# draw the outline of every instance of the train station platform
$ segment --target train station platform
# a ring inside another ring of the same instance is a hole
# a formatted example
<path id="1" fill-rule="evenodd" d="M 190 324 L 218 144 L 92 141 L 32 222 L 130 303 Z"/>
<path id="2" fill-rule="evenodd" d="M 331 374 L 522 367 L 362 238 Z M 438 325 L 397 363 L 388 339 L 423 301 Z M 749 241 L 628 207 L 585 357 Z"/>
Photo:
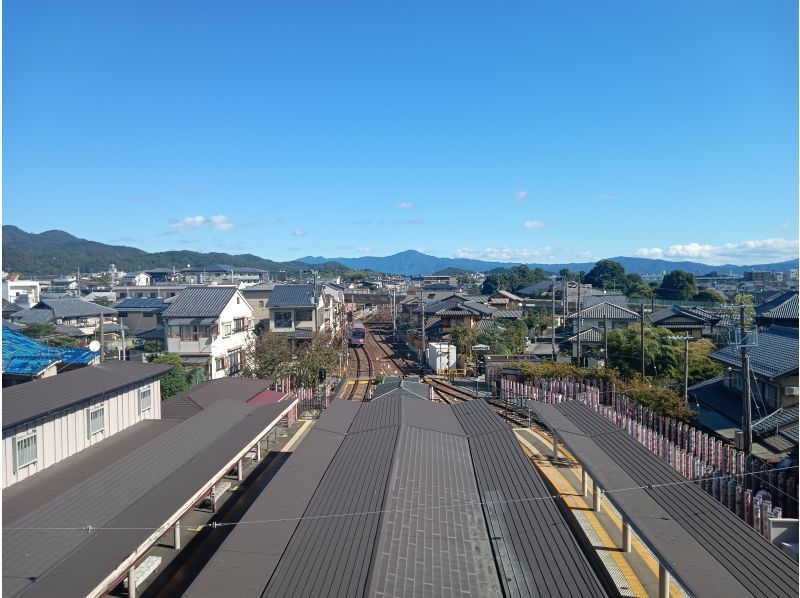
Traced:
<path id="1" fill-rule="evenodd" d="M 562 497 L 565 508 L 573 518 L 576 535 L 583 534 L 586 548 L 594 551 L 607 570 L 622 597 L 659 597 L 659 568 L 657 560 L 638 537 L 631 533 L 631 552 L 624 552 L 623 518 L 607 500 L 601 506 L 600 511 L 594 511 L 592 495 L 593 483 L 591 479 L 587 479 L 587 495 L 584 496 L 582 485 L 582 468 L 572 455 L 562 447 L 559 448 L 559 459 L 553 459 L 552 437 L 534 429 L 526 428 L 516 428 L 515 433 L 526 454 L 550 485 L 555 493 Z M 671 580 L 669 595 L 674 598 L 688 595 L 675 581 Z"/>

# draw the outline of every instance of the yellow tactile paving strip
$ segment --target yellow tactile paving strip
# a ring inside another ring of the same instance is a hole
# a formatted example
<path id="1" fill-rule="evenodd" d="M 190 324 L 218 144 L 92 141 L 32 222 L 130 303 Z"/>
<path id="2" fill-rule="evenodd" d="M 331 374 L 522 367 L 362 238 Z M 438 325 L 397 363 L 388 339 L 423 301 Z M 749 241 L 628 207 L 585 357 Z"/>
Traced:
<path id="1" fill-rule="evenodd" d="M 517 431 L 517 436 L 526 454 L 538 469 L 546 476 L 561 495 L 571 510 L 579 510 L 599 538 L 628 584 L 629 589 L 637 596 L 645 597 L 649 595 L 618 546 L 612 540 L 607 531 L 594 513 L 591 498 L 580 496 L 580 489 L 575 489 L 552 463 L 549 458 L 543 455 Z M 636 535 L 632 533 L 631 549 L 648 566 L 656 582 L 658 578 L 658 561 Z M 606 503 L 602 507 L 604 512 L 612 521 L 615 535 L 621 538 L 622 532 L 622 520 L 616 510 Z M 684 592 L 674 579 L 670 579 L 670 596 L 686 596 Z M 559 445 L 559 454 L 574 462 L 578 461 L 563 447 Z M 542 441 L 552 445 L 552 438 L 540 435 L 537 431 L 525 429 L 525 431 L 540 437 Z M 587 485 L 590 493 L 592 488 L 592 480 L 587 475 Z M 581 476 L 580 470 L 577 466 L 571 466 L 577 470 L 576 474 L 579 480 Z"/>

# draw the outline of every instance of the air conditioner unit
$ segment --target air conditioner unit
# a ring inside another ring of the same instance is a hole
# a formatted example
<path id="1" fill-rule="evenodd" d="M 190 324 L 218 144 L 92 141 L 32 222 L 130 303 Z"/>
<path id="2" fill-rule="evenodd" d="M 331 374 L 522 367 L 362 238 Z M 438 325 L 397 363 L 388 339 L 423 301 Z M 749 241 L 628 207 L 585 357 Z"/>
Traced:
<path id="1" fill-rule="evenodd" d="M 784 395 L 787 396 L 800 396 L 800 387 L 784 387 Z"/>

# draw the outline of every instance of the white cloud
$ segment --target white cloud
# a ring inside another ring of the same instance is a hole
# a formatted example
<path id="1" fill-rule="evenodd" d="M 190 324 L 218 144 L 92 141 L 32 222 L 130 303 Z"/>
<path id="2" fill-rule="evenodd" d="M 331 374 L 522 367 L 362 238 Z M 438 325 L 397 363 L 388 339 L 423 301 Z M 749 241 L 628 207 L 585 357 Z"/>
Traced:
<path id="1" fill-rule="evenodd" d="M 661 259 L 663 255 L 663 250 L 659 248 L 639 248 L 636 253 L 640 256 L 646 258 L 657 259 Z"/>
<path id="2" fill-rule="evenodd" d="M 415 205 L 411 202 L 401 202 L 398 206 L 399 208 L 404 209 L 413 209 Z"/>
<path id="3" fill-rule="evenodd" d="M 670 257 L 691 258 L 707 258 L 712 256 L 717 249 L 717 248 L 711 245 L 693 242 L 683 245 L 679 244 L 670 246 L 666 251 L 666 255 Z"/>
<path id="4" fill-rule="evenodd" d="M 178 221 L 172 221 L 170 225 L 172 231 L 179 232 L 204 228 L 212 228 L 218 230 L 225 230 L 234 226 L 225 215 L 217 215 L 208 217 L 202 216 L 190 216 Z"/>
<path id="5" fill-rule="evenodd" d="M 706 263 L 719 265 L 728 262 L 736 264 L 751 264 L 764 263 L 789 260 L 798 256 L 798 239 L 770 238 L 759 240 L 751 240 L 735 243 L 727 243 L 720 245 L 714 245 L 695 242 L 671 245 L 665 250 L 658 248 L 640 248 L 636 253 L 643 257 L 655 258 L 666 257 L 676 259 L 700 260 Z"/>
<path id="6" fill-rule="evenodd" d="M 541 221 L 535 220 L 529 220 L 524 223 L 524 227 L 528 229 L 539 228 L 543 228 L 545 227 L 545 223 Z"/>
<path id="7" fill-rule="evenodd" d="M 789 221 L 787 220 L 778 226 L 778 229 L 783 230 L 788 230 L 791 225 L 791 221 Z"/>
<path id="8" fill-rule="evenodd" d="M 553 247 L 547 246 L 531 249 L 526 249 L 502 247 L 488 247 L 481 249 L 474 249 L 466 247 L 459 248 L 455 253 L 457 257 L 461 258 L 476 259 L 492 261 L 504 261 L 527 262 L 540 260 L 555 261 L 554 251 Z"/>
<path id="9" fill-rule="evenodd" d="M 222 215 L 217 215 L 209 217 L 209 223 L 212 228 L 219 230 L 224 230 L 232 227 L 233 225 L 226 216 Z"/>
<path id="10" fill-rule="evenodd" d="M 516 200 L 518 201 L 522 201 L 527 198 L 528 194 L 527 190 L 522 189 L 522 190 L 517 191 L 516 196 Z"/>
<path id="11" fill-rule="evenodd" d="M 293 236 L 300 237 L 305 236 L 306 233 L 305 232 L 303 229 L 297 228 L 292 233 Z"/>

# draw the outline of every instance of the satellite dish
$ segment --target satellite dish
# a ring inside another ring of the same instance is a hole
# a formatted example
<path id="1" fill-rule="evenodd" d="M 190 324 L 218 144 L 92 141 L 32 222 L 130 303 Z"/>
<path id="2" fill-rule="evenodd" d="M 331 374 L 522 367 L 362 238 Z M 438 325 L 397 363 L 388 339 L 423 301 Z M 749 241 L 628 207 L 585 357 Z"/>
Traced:
<path id="1" fill-rule="evenodd" d="M 90 342 L 89 346 L 89 350 L 93 352 L 97 352 L 99 351 L 101 346 L 99 342 L 100 341 L 94 340 Z"/>

